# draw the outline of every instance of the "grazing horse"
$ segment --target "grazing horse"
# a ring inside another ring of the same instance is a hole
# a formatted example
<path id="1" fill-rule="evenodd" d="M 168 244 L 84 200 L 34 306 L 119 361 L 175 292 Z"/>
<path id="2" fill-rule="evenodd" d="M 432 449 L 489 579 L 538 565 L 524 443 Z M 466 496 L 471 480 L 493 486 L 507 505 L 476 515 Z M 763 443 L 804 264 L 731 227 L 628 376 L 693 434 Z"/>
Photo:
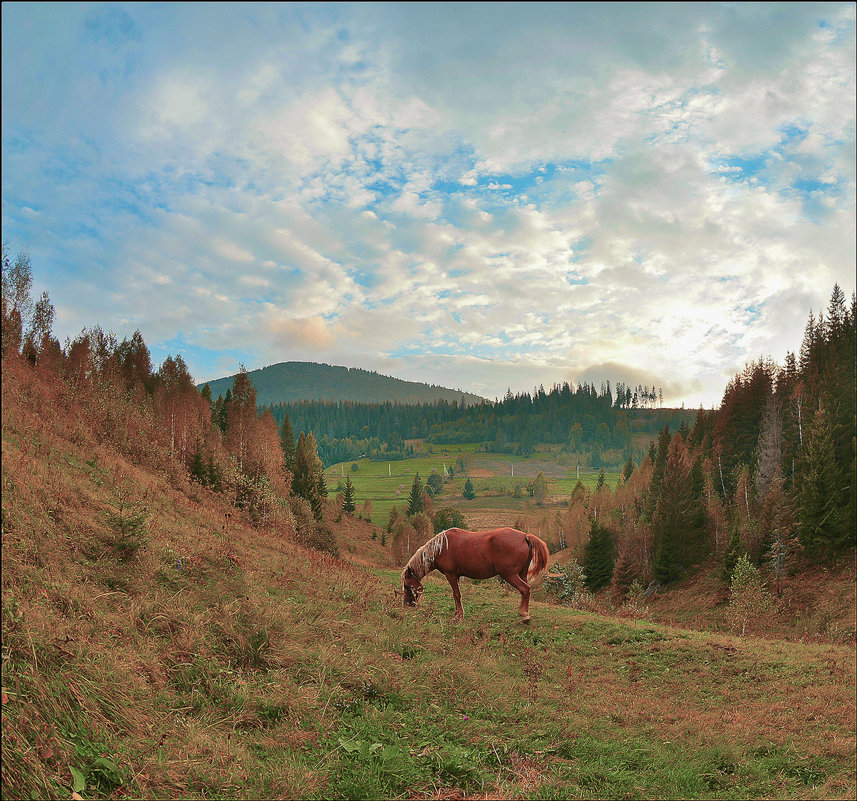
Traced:
<path id="1" fill-rule="evenodd" d="M 502 528 L 479 532 L 472 532 L 457 528 L 451 528 L 441 532 L 415 552 L 402 573 L 404 605 L 415 606 L 423 590 L 422 579 L 435 568 L 444 574 L 451 586 L 456 606 L 455 617 L 460 620 L 464 618 L 458 581 L 461 576 L 477 579 L 485 579 L 498 575 L 521 593 L 519 612 L 522 624 L 530 622 L 529 607 L 530 587 L 526 580 L 543 571 L 547 565 L 549 554 L 547 544 L 538 537 L 510 528 Z"/>

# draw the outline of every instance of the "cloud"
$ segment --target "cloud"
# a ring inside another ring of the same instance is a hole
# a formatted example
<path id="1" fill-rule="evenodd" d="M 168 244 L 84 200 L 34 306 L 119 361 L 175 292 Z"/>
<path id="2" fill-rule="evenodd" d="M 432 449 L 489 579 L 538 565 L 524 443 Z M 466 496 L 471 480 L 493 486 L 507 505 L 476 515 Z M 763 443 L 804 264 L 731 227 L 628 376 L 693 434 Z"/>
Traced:
<path id="1" fill-rule="evenodd" d="M 257 6 L 75 6 L 3 5 L 3 226 L 6 239 L 30 248 L 37 273 L 58 304 L 57 330 L 68 335 L 95 321 L 124 335 L 139 326 L 158 358 L 181 346 L 192 370 L 209 379 L 232 358 L 256 367 L 285 357 L 335 360 L 439 383 L 449 380 L 490 397 L 611 367 L 694 404 L 719 401 L 727 371 L 767 352 L 778 358 L 798 346 L 807 310 L 825 305 L 834 280 L 849 292 L 855 284 L 854 13 L 852 4 L 625 5 L 531 4 L 524 6 L 433 5 Z"/>
<path id="2" fill-rule="evenodd" d="M 292 347 L 304 347 L 314 350 L 322 350 L 327 348 L 336 341 L 335 327 L 331 327 L 326 320 L 317 315 L 299 319 L 285 318 L 274 312 L 267 316 L 264 325 L 265 330 L 275 338 L 275 342 L 279 341 Z"/>

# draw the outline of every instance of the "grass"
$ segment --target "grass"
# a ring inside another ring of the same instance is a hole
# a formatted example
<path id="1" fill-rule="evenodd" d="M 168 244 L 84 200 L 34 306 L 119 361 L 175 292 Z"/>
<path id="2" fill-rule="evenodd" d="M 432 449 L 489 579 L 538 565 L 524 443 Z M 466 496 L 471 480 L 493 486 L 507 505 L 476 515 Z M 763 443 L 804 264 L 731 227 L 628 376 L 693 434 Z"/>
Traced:
<path id="1" fill-rule="evenodd" d="M 393 505 L 401 511 L 407 504 L 414 476 L 419 473 L 423 486 L 433 471 L 443 476 L 444 465 L 457 471 L 454 478 L 446 482 L 443 494 L 435 498 L 435 506 L 464 504 L 471 511 L 500 508 L 524 511 L 530 498 L 525 489 L 539 469 L 545 470 L 548 475 L 548 494 L 556 501 L 569 497 L 578 481 L 577 468 L 565 468 L 538 452 L 525 459 L 511 455 L 477 452 L 475 442 L 457 446 L 434 446 L 433 452 L 403 460 L 387 462 L 372 461 L 366 458 L 333 465 L 324 472 L 328 486 L 333 492 L 350 475 L 359 508 L 368 498 L 374 507 L 371 520 L 375 525 L 386 526 Z M 590 490 L 595 489 L 600 471 L 581 469 L 579 473 L 581 482 Z M 478 496 L 472 501 L 463 499 L 464 485 L 469 475 Z M 456 461 L 461 454 L 470 454 L 470 464 L 467 472 L 459 475 Z M 605 472 L 606 483 L 613 488 L 619 483 L 620 472 Z M 519 497 L 514 497 L 516 485 L 521 493 Z"/>
<path id="2" fill-rule="evenodd" d="M 257 529 L 233 514 L 228 537 L 220 530 L 228 506 L 173 472 L 147 470 L 78 432 L 66 419 L 51 427 L 34 391 L 24 407 L 11 398 L 4 374 L 2 465 L 3 796 L 13 798 L 170 798 L 502 798 L 689 797 L 851 798 L 855 791 L 855 654 L 853 646 L 744 638 L 682 629 L 534 602 L 530 627 L 517 624 L 517 594 L 493 581 L 461 582 L 466 621 L 454 624 L 452 594 L 442 577 L 431 575 L 418 608 L 403 608 L 397 594 L 399 570 L 355 565 L 296 546 L 282 526 Z M 111 530 L 106 518 L 118 477 L 147 515 L 147 539 L 131 559 L 118 559 L 108 549 Z"/>

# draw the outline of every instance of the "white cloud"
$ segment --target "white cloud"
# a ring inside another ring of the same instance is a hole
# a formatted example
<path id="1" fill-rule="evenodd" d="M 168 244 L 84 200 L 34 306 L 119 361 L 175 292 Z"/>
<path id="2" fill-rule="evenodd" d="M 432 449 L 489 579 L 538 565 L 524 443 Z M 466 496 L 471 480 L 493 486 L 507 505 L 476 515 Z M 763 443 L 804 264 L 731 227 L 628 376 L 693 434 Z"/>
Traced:
<path id="1" fill-rule="evenodd" d="M 720 399 L 724 366 L 797 347 L 808 307 L 823 307 L 835 280 L 849 291 L 854 287 L 854 13 L 851 4 L 699 6 L 500 5 L 486 28 L 482 7 L 413 5 L 320 7 L 167 7 L 167 11 L 132 5 L 117 13 L 90 7 L 65 7 L 54 20 L 37 6 L 3 7 L 3 225 L 6 238 L 29 247 L 59 305 L 58 323 L 70 333 L 91 322 L 139 327 L 156 348 L 177 341 L 192 343 L 188 362 L 207 377 L 222 366 L 224 349 L 257 366 L 284 358 L 338 359 L 440 383 L 450 382 L 491 396 L 615 365 L 669 388 L 670 397 Z M 21 29 L 39 31 L 23 51 Z"/>

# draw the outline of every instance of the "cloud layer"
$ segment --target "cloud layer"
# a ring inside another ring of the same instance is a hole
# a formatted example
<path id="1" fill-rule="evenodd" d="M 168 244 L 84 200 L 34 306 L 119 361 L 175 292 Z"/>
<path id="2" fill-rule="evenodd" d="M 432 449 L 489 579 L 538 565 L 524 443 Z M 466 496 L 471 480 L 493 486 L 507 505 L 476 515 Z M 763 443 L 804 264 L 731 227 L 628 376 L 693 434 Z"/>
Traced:
<path id="1" fill-rule="evenodd" d="M 199 381 L 290 358 L 357 366 L 494 396 L 568 379 L 658 383 L 668 402 L 716 404 L 727 379 L 748 360 L 797 348 L 808 310 L 825 306 L 834 282 L 853 292 L 855 257 L 855 41 L 853 4 L 525 4 L 498 5 L 3 5 L 3 240 L 31 251 L 38 280 L 57 304 L 57 331 L 65 337 L 96 321 L 124 336 L 139 327 L 157 359 L 181 351 Z"/>

